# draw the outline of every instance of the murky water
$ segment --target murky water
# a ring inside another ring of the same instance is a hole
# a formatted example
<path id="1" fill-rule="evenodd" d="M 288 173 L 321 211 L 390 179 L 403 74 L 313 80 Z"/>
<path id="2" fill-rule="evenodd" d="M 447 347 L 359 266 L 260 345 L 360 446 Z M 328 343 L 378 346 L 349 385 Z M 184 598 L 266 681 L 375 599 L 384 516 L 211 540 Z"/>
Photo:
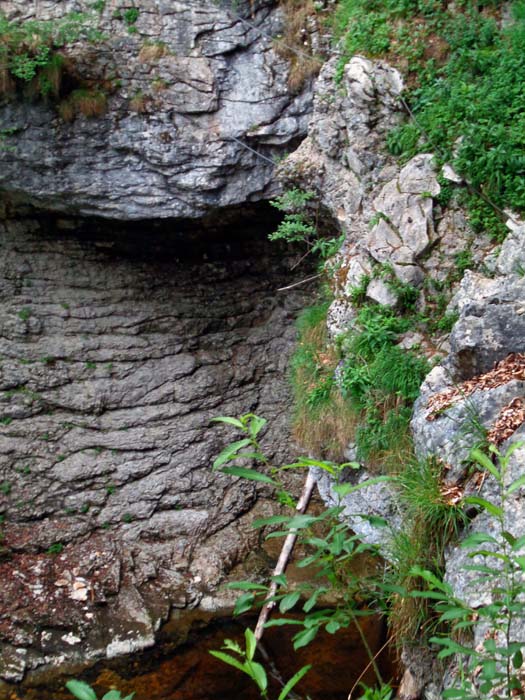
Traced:
<path id="1" fill-rule="evenodd" d="M 261 697 L 250 679 L 211 656 L 208 650 L 220 648 L 225 638 L 238 639 L 242 645 L 244 624 L 254 624 L 254 619 L 244 618 L 238 621 L 224 620 L 205 625 L 197 622 L 186 644 L 175 650 L 170 649 L 169 641 L 150 651 L 134 656 L 98 665 L 78 676 L 91 683 L 100 695 L 113 686 L 127 693 L 136 692 L 135 700 L 229 700 L 235 699 L 256 700 Z M 293 653 L 291 641 L 292 629 L 274 627 L 266 632 L 263 641 L 265 649 L 281 675 L 286 680 L 304 664 L 313 664 L 312 668 L 298 689 L 303 697 L 309 696 L 312 700 L 345 700 L 358 677 L 369 661 L 356 629 L 349 629 L 336 635 L 321 633 L 308 647 Z M 67 677 L 51 684 L 12 692 L 12 700 L 71 700 L 71 696 L 62 689 Z M 362 625 L 374 654 L 384 644 L 384 626 L 378 617 L 362 618 Z M 384 652 L 378 659 L 383 674 L 388 679 L 393 671 L 392 662 Z M 374 675 L 370 668 L 363 676 L 363 682 L 374 683 Z M 278 686 L 274 685 L 276 692 L 269 697 L 278 696 Z"/>

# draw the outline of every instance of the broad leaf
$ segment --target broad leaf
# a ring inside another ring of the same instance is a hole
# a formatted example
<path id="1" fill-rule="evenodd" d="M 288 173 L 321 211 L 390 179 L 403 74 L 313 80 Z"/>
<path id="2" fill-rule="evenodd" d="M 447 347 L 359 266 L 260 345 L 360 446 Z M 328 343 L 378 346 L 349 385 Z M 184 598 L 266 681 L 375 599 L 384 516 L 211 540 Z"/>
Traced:
<path id="1" fill-rule="evenodd" d="M 284 614 L 293 608 L 300 599 L 300 592 L 296 591 L 286 595 L 280 602 L 279 607 L 280 612 Z"/>
<path id="2" fill-rule="evenodd" d="M 278 484 L 270 477 L 264 474 L 252 469 L 241 467 L 237 467 L 233 466 L 231 467 L 225 467 L 221 469 L 222 472 L 230 475 L 240 477 L 245 479 L 276 485 Z"/>
<path id="3" fill-rule="evenodd" d="M 260 528 L 266 526 L 276 524 L 281 524 L 285 523 L 290 520 L 290 516 L 278 515 L 268 517 L 255 519 L 252 523 L 252 527 L 256 528 Z"/>
<path id="4" fill-rule="evenodd" d="M 234 442 L 225 447 L 213 462 L 213 469 L 217 469 L 223 465 L 231 460 L 243 448 L 251 444 L 251 440 L 249 438 L 245 438 Z"/>
<path id="5" fill-rule="evenodd" d="M 250 610 L 255 602 L 255 596 L 251 593 L 245 593 L 238 598 L 235 603 L 234 610 L 234 615 L 240 615 Z"/>
<path id="6" fill-rule="evenodd" d="M 98 700 L 95 691 L 86 683 L 82 681 L 75 680 L 71 680 L 66 683 L 66 688 L 71 692 L 73 696 L 79 700 Z"/>
<path id="7" fill-rule="evenodd" d="M 259 591 L 267 591 L 268 587 L 261 584 L 257 584 L 245 581 L 240 581 L 238 582 L 230 582 L 225 585 L 225 589 L 226 588 L 234 590 Z"/>
<path id="8" fill-rule="evenodd" d="M 520 477 L 512 482 L 506 492 L 507 496 L 511 494 L 518 489 L 525 485 L 525 474 Z"/>
<path id="9" fill-rule="evenodd" d="M 257 641 L 253 632 L 250 628 L 246 628 L 245 632 L 246 652 L 246 656 L 249 661 L 253 659 L 257 645 Z"/>
<path id="10" fill-rule="evenodd" d="M 476 496 L 470 496 L 464 499 L 465 504 L 470 504 L 479 506 L 486 510 L 490 514 L 498 518 L 503 518 L 503 512 L 502 508 L 483 498 Z"/>
<path id="11" fill-rule="evenodd" d="M 468 548 L 472 547 L 487 543 L 498 544 L 498 540 L 490 535 L 480 532 L 474 532 L 467 536 L 461 543 L 461 547 Z"/>
<path id="12" fill-rule="evenodd" d="M 247 661 L 245 666 L 249 669 L 247 673 L 251 676 L 258 686 L 262 693 L 266 691 L 268 683 L 267 678 L 266 672 L 262 665 L 257 662 L 251 661 Z"/>
<path id="13" fill-rule="evenodd" d="M 497 481 L 501 481 L 501 474 L 497 468 L 488 456 L 478 449 L 473 449 L 470 453 L 470 457 L 480 464 L 481 466 L 492 474 Z"/>
<path id="14" fill-rule="evenodd" d="M 367 480 L 355 485 L 348 483 L 340 484 L 335 486 L 333 490 L 340 496 L 343 497 L 361 489 L 376 485 L 377 484 L 392 481 L 392 478 L 388 476 L 379 476 Z"/>
<path id="15" fill-rule="evenodd" d="M 239 419 L 231 417 L 216 417 L 212 419 L 211 418 L 212 422 L 219 422 L 232 425 L 240 429 L 244 429 L 244 425 L 243 424 Z"/>
<path id="16" fill-rule="evenodd" d="M 242 663 L 231 655 L 221 651 L 210 650 L 209 653 L 213 656 L 217 658 L 227 664 L 239 670 L 244 673 L 247 673 L 247 671 L 243 663 Z"/>
<path id="17" fill-rule="evenodd" d="M 255 415 L 249 422 L 249 432 L 252 437 L 255 438 L 263 427 L 267 424 L 267 420 Z"/>
<path id="18" fill-rule="evenodd" d="M 293 641 L 294 651 L 305 646 L 311 642 L 316 636 L 319 628 L 317 626 L 313 626 L 300 632 L 294 636 Z"/>

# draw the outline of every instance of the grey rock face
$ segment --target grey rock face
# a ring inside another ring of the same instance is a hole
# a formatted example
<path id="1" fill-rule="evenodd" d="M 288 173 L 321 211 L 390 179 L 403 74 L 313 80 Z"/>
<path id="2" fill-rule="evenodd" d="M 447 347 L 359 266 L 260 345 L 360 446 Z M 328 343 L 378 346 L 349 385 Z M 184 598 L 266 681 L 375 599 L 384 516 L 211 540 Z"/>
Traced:
<path id="1" fill-rule="evenodd" d="M 120 653 L 152 644 L 158 624 L 173 607 L 196 606 L 202 598 L 218 599 L 217 584 L 256 546 L 257 534 L 249 525 L 254 513 L 266 508 L 251 485 L 211 471 L 212 458 L 234 437 L 233 430 L 210 425 L 212 417 L 254 411 L 268 418 L 272 428 L 265 441 L 276 461 L 289 458 L 287 360 L 295 335 L 292 317 L 306 302 L 300 287 L 282 295 L 275 289 L 291 281 L 284 257 L 256 236 L 253 224 L 242 245 L 230 235 L 230 242 L 183 242 L 170 231 L 162 235 L 145 226 L 121 235 L 104 228 L 73 233 L 48 222 L 13 222 L 2 225 L 0 238 L 0 475 L 5 555 L 0 562 L 0 645 L 3 651 L 0 676 L 13 680 L 39 665 Z"/>
<path id="2" fill-rule="evenodd" d="M 316 193 L 336 224 L 347 236 L 336 258 L 339 269 L 335 299 L 329 314 L 329 331 L 334 336 L 346 329 L 354 316 L 350 294 L 378 264 L 388 264 L 401 282 L 420 285 L 424 276 L 422 258 L 439 239 L 433 221 L 434 199 L 440 192 L 431 154 L 418 155 L 401 169 L 386 153 L 385 139 L 388 132 L 402 120 L 399 98 L 403 85 L 399 73 L 386 64 L 356 56 L 347 64 L 340 86 L 335 80 L 337 59 L 330 60 L 323 68 L 315 86 L 314 113 L 307 137 L 296 151 L 287 158 L 279 170 L 281 177 Z M 376 279 L 368 288 L 367 296 L 374 301 L 395 306 L 396 296 Z"/>
<path id="3" fill-rule="evenodd" d="M 175 2 L 150 1 L 140 3 L 139 15 L 131 35 L 125 21 L 114 16 L 120 6 L 115 2 L 107 2 L 99 25 L 106 37 L 99 46 L 77 45 L 68 50 L 79 74 L 97 84 L 104 83 L 109 91 L 107 114 L 94 120 L 81 116 L 71 123 L 62 122 L 55 110 L 42 104 L 11 103 L 0 106 L 0 128 L 16 129 L 7 150 L 0 150 L 0 188 L 41 208 L 124 220 L 195 217 L 220 207 L 267 198 L 275 191 L 273 158 L 289 151 L 305 133 L 311 109 L 310 90 L 291 96 L 287 83 L 289 64 L 274 52 L 271 39 L 281 30 L 281 17 L 271 0 L 238 3 L 230 9 L 224 4 L 198 0 Z M 69 0 L 59 3 L 9 0 L 1 5 L 8 18 L 56 18 L 72 10 L 86 11 L 92 3 Z M 258 157 L 252 150 L 261 152 L 267 159 Z"/>

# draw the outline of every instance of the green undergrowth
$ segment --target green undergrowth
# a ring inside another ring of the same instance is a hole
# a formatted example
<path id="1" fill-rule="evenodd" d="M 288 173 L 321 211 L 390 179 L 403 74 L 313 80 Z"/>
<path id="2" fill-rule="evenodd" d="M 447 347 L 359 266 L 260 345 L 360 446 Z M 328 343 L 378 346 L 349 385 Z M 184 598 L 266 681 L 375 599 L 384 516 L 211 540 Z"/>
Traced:
<path id="1" fill-rule="evenodd" d="M 525 4 L 520 0 L 511 4 L 511 22 L 501 23 L 500 1 L 445 3 L 433 0 L 340 0 L 335 25 L 345 50 L 340 63 L 341 73 L 346 61 L 355 53 L 384 57 L 399 68 L 407 79 L 408 89 L 404 95 L 413 117 L 389 134 L 388 147 L 393 154 L 407 159 L 420 152 L 433 152 L 440 163 L 449 162 L 469 184 L 469 189 L 461 189 L 461 196 L 475 231 L 485 231 L 496 240 L 501 240 L 505 234 L 501 209 L 509 207 L 519 212 L 525 210 L 525 93 L 522 88 L 525 81 Z"/>
<path id="2" fill-rule="evenodd" d="M 64 50 L 74 42 L 84 40 L 92 43 L 100 42 L 103 36 L 98 29 L 99 13 L 93 8 L 85 13 L 71 12 L 56 20 L 29 20 L 9 19 L 0 10 L 0 98 L 7 99 L 42 100 L 59 105 L 59 114 L 63 108 L 72 119 L 77 112 L 89 116 L 98 116 L 105 108 L 105 97 L 98 88 L 87 81 L 82 81 L 77 73 L 74 61 Z"/>
<path id="3" fill-rule="evenodd" d="M 411 328 L 411 319 L 397 314 L 392 309 L 371 303 L 360 308 L 352 329 L 338 339 L 342 359 L 339 382 L 342 394 L 358 417 L 355 439 L 358 459 L 365 461 L 370 467 L 377 466 L 390 471 L 391 463 L 396 463 L 402 453 L 410 452 L 409 425 L 413 403 L 419 394 L 419 387 L 429 368 L 428 362 L 414 351 L 402 349 L 396 345 L 400 335 Z"/>
<path id="4" fill-rule="evenodd" d="M 418 394 L 420 385 L 429 368 L 428 362 L 414 351 L 402 349 L 396 345 L 401 335 L 412 327 L 413 319 L 378 304 L 367 304 L 360 309 L 351 330 L 339 336 L 336 343 L 329 343 L 326 328 L 326 317 L 328 303 L 305 310 L 298 320 L 299 340 L 292 362 L 292 381 L 295 399 L 295 438 L 304 446 L 334 458 L 341 458 L 349 444 L 355 440 L 358 459 L 365 461 L 369 467 L 387 471 L 402 455 L 412 453 L 409 432 L 412 405 Z"/>

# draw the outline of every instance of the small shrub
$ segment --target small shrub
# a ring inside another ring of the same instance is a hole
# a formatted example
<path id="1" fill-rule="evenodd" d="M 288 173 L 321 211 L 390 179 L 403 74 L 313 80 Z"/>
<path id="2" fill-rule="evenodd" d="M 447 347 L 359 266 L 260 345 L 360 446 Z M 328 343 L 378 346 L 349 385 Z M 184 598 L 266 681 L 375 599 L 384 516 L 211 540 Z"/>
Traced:
<path id="1" fill-rule="evenodd" d="M 70 13 L 60 20 L 8 20 L 4 14 L 0 12 L 0 86 L 0 92 L 8 96 L 13 94 L 18 85 L 29 93 L 41 97 L 58 96 L 60 90 L 65 60 L 60 50 L 69 44 L 80 39 L 94 41 L 100 38 L 94 17 L 90 14 Z"/>
<path id="2" fill-rule="evenodd" d="M 47 554 L 56 555 L 60 554 L 63 551 L 64 547 L 63 543 L 59 542 L 52 544 L 47 550 Z"/>

